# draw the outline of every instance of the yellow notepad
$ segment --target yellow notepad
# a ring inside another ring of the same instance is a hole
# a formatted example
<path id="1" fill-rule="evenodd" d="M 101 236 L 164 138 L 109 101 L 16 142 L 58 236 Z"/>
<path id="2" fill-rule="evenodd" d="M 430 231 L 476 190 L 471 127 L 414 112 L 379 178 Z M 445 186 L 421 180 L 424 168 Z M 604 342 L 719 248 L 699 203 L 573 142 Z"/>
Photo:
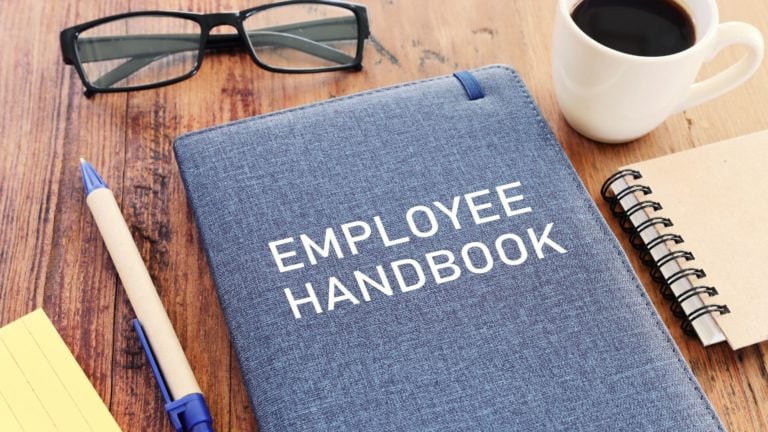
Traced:
<path id="1" fill-rule="evenodd" d="M 92 431 L 97 432 L 121 431 L 114 419 L 42 309 L 39 309 L 0 329 L 0 430 L 5 432 L 28 431 L 40 432 L 49 431 Z"/>

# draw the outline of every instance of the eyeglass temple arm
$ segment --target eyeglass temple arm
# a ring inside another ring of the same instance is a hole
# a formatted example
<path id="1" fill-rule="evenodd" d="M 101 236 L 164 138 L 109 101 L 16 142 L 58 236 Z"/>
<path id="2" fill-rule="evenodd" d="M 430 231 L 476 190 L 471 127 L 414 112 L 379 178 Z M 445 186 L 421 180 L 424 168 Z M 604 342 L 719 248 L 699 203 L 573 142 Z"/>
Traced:
<path id="1" fill-rule="evenodd" d="M 79 57 L 81 62 L 100 61 L 130 57 L 132 58 L 93 82 L 96 86 L 107 88 L 155 61 L 174 53 L 198 49 L 199 39 L 198 35 L 168 35 L 144 35 L 117 37 L 104 37 L 84 38 L 79 40 Z M 315 41 L 343 40 L 357 37 L 357 23 L 355 17 L 341 17 L 270 27 L 260 31 L 248 32 L 252 46 L 282 46 L 292 48 L 339 64 L 350 63 L 355 59 L 346 54 Z M 217 49 L 238 47 L 242 44 L 238 35 L 211 35 L 206 48 Z M 300 33 L 304 38 L 291 33 Z M 135 43 L 126 43 L 127 39 Z"/>
<path id="2" fill-rule="evenodd" d="M 169 49 L 176 49 L 180 51 L 197 50 L 199 43 L 199 34 L 162 34 L 152 35 L 141 35 L 111 36 L 78 38 L 78 57 L 82 63 L 94 61 L 99 61 L 168 52 Z M 356 21 L 354 17 L 346 17 L 317 20 L 270 27 L 247 33 L 252 42 L 258 42 L 256 35 L 262 32 L 272 32 L 281 34 L 299 36 L 314 42 L 321 42 L 337 40 L 356 39 L 357 35 Z M 238 35 L 211 35 L 208 39 L 207 48 L 215 49 L 238 48 L 242 46 Z M 178 47 L 160 46 L 156 45 L 165 42 L 178 44 Z"/>
<path id="3" fill-rule="evenodd" d="M 99 78 L 94 84 L 108 87 L 165 55 L 198 49 L 199 35 L 172 35 L 144 35 L 117 37 L 97 37 L 80 39 L 78 54 L 82 63 L 132 57 L 132 59 Z M 355 17 L 340 17 L 270 27 L 261 31 L 249 32 L 248 36 L 253 46 L 265 46 L 276 45 L 292 48 L 339 64 L 350 63 L 353 58 L 339 51 L 314 41 L 344 40 L 357 37 L 357 23 Z M 240 47 L 241 41 L 237 35 L 211 35 L 206 48 L 221 49 Z M 299 32 L 303 37 L 290 37 Z M 127 39 L 135 43 L 126 43 Z"/>
<path id="4" fill-rule="evenodd" d="M 316 41 L 327 41 L 351 39 L 356 39 L 359 32 L 357 18 L 353 16 L 329 18 L 300 22 L 281 25 L 258 29 L 258 31 L 267 31 L 292 34 L 310 39 Z"/>
<path id="5" fill-rule="evenodd" d="M 322 44 L 299 37 L 282 33 L 264 32 L 252 32 L 248 34 L 255 46 L 279 46 L 290 48 L 310 54 L 320 58 L 341 64 L 351 63 L 355 58 L 343 52 Z M 171 43 L 166 39 L 155 42 L 150 39 L 146 39 L 141 42 L 152 42 L 154 51 L 150 53 L 146 52 L 139 54 L 95 80 L 92 85 L 101 88 L 109 88 L 114 84 L 130 76 L 145 67 L 169 55 L 184 51 L 197 50 L 197 43 L 192 49 L 182 48 L 177 44 Z M 228 35 L 215 35 L 230 38 Z M 123 55 L 115 58 L 123 58 L 128 57 Z M 222 38 L 222 42 L 228 42 Z M 239 40 L 236 35 L 234 39 Z"/>
<path id="6" fill-rule="evenodd" d="M 133 57 L 155 56 L 160 54 L 167 55 L 189 51 L 197 51 L 199 47 L 199 35 L 170 34 L 156 35 L 108 36 L 102 37 L 84 38 L 80 39 L 78 52 L 79 58 L 82 63 L 111 60 Z M 284 33 L 280 33 L 269 31 L 252 31 L 247 34 L 254 47 L 269 46 L 277 46 L 291 48 L 313 55 L 334 61 L 338 59 L 346 62 L 353 58 L 346 54 L 333 48 L 305 37 Z M 239 48 L 243 45 L 238 34 L 230 35 L 213 35 L 209 37 L 206 48 L 216 49 Z"/>
<path id="7" fill-rule="evenodd" d="M 248 37 L 259 40 L 253 45 L 281 46 L 291 48 L 314 55 L 314 56 L 341 64 L 351 63 L 355 58 L 329 47 L 300 37 L 278 33 L 264 32 L 251 32 Z M 94 81 L 94 86 L 101 88 L 108 88 L 154 62 L 172 54 L 190 50 L 172 46 L 175 44 L 165 44 L 168 49 L 162 50 L 155 44 L 156 52 L 148 53 L 143 53 L 133 57 Z M 197 50 L 196 46 L 191 50 Z M 123 55 L 117 58 L 124 58 Z M 160 42 L 168 42 L 164 40 Z"/>

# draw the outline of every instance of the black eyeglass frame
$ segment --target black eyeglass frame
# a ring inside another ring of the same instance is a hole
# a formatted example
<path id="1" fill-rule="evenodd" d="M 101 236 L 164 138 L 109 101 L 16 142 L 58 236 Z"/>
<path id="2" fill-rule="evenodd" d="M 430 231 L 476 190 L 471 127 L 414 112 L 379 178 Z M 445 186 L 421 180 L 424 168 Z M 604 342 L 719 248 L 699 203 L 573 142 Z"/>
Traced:
<path id="1" fill-rule="evenodd" d="M 198 72 L 202 64 L 205 51 L 209 49 L 227 49 L 245 47 L 256 64 L 261 68 L 272 72 L 298 74 L 336 71 L 343 70 L 362 70 L 362 60 L 365 40 L 371 35 L 366 6 L 332 0 L 286 0 L 235 12 L 203 14 L 188 12 L 162 11 L 138 11 L 114 15 L 94 20 L 64 29 L 60 34 L 61 49 L 64 63 L 74 67 L 86 89 L 85 96 L 90 97 L 97 93 L 111 93 L 144 90 L 170 85 L 190 78 Z M 77 52 L 77 40 L 81 32 L 109 22 L 137 16 L 152 16 L 181 18 L 196 22 L 201 28 L 200 46 L 194 67 L 184 75 L 155 83 L 127 87 L 107 88 L 94 86 L 88 79 Z M 350 10 L 354 15 L 357 22 L 357 49 L 353 61 L 348 64 L 318 68 L 307 68 L 295 69 L 275 67 L 264 63 L 260 60 L 248 38 L 244 25 L 246 19 L 259 12 L 274 8 L 294 4 L 315 4 L 333 6 Z M 212 29 L 223 25 L 233 26 L 237 31 L 237 35 L 209 35 Z"/>

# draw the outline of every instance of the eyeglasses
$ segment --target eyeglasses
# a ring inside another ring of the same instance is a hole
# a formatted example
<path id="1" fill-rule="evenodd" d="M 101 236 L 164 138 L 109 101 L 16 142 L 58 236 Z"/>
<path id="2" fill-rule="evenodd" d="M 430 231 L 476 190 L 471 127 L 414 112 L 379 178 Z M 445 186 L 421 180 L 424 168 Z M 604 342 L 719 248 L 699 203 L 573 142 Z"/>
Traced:
<path id="1" fill-rule="evenodd" d="M 209 49 L 234 49 L 246 46 L 256 65 L 273 72 L 294 73 L 309 73 L 342 70 L 361 70 L 364 41 L 370 34 L 367 13 L 365 6 L 328 0 L 315 0 L 305 1 L 290 0 L 230 13 L 202 14 L 160 11 L 134 12 L 111 16 L 67 28 L 60 33 L 60 40 L 64 63 L 74 66 L 86 89 L 84 94 L 89 98 L 96 93 L 117 92 L 154 88 L 175 83 L 191 77 L 199 70 L 205 51 Z M 209 35 L 210 29 L 225 25 L 234 27 L 238 33 Z"/>

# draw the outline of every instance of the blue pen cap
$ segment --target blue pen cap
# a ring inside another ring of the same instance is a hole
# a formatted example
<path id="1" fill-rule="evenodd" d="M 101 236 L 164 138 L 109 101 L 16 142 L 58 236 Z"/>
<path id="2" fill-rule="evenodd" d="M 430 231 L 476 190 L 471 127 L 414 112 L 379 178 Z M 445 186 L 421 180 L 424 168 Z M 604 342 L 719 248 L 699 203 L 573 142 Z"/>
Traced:
<path id="1" fill-rule="evenodd" d="M 199 393 L 193 393 L 176 400 L 166 405 L 165 408 L 175 428 L 181 426 L 183 431 L 190 432 L 213 432 L 212 423 L 212 418 L 203 395 Z"/>

